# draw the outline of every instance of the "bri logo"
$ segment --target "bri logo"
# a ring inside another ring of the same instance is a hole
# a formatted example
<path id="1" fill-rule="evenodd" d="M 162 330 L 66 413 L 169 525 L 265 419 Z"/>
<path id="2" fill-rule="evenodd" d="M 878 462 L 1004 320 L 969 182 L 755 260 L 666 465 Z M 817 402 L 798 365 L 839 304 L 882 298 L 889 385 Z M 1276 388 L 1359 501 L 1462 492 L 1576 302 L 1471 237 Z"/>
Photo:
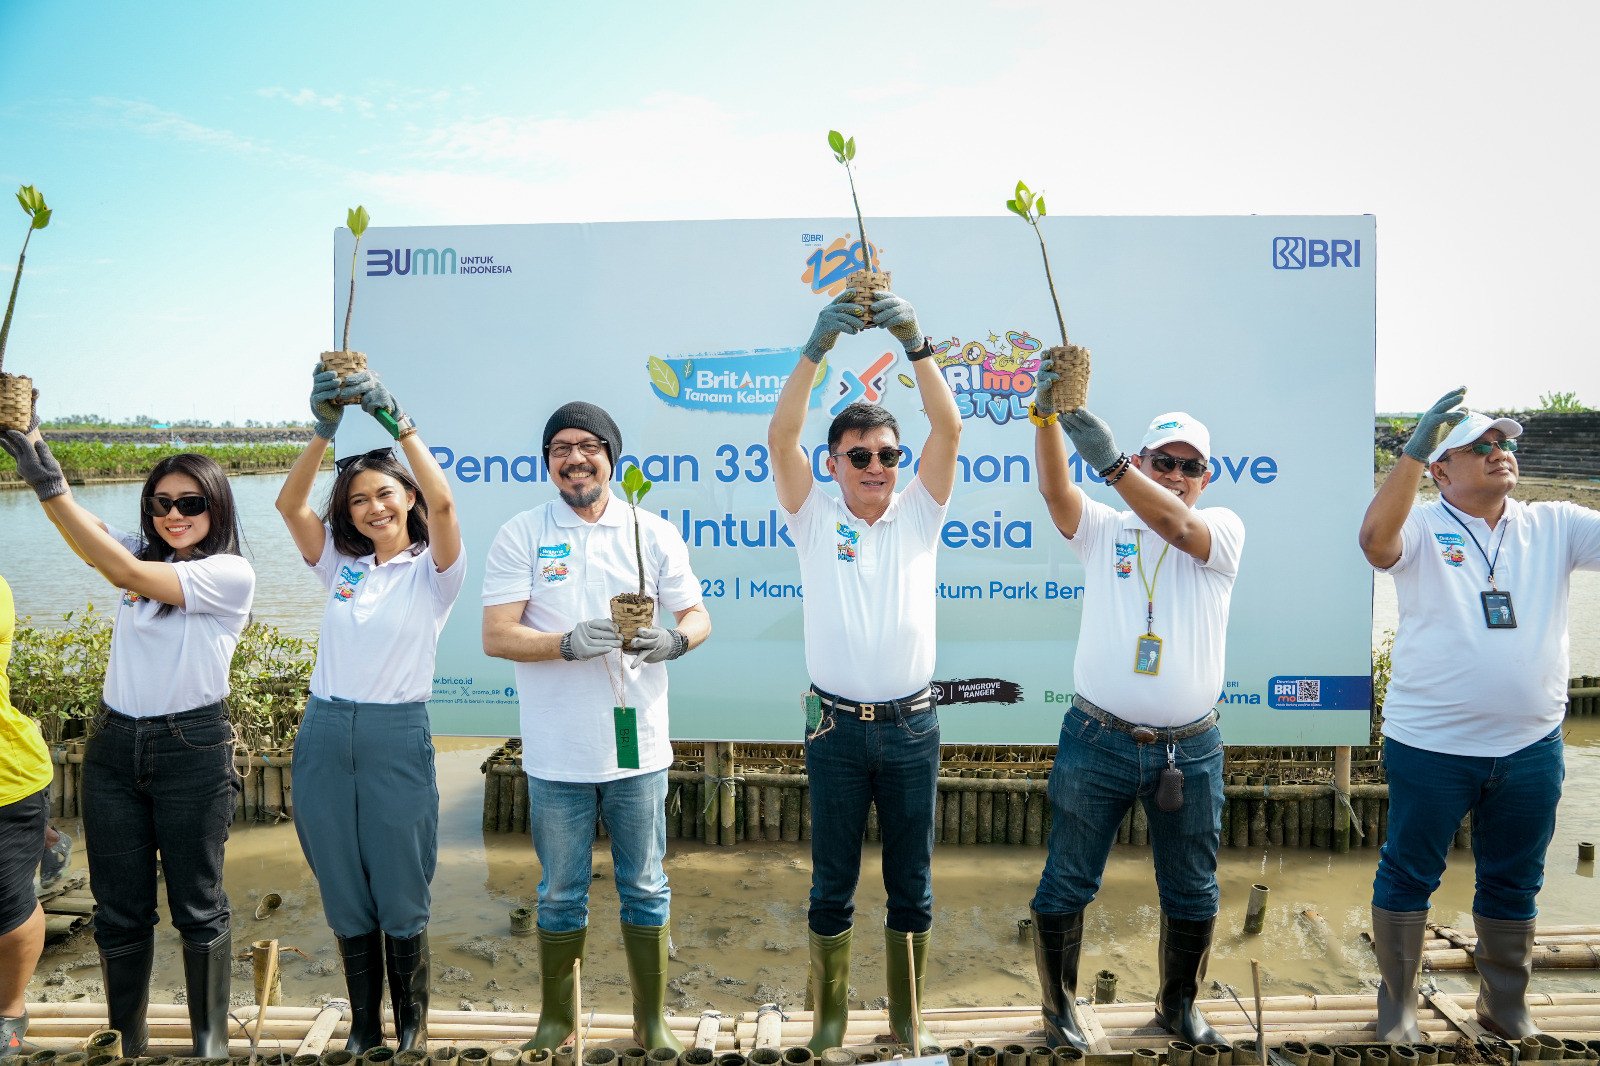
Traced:
<path id="1" fill-rule="evenodd" d="M 1359 268 L 1361 264 L 1361 240 L 1309 238 L 1301 236 L 1278 236 L 1272 240 L 1272 267 L 1279 270 L 1300 270 L 1310 268 L 1334 267 Z"/>
<path id="2" fill-rule="evenodd" d="M 800 277 L 814 293 L 837 297 L 847 286 L 847 280 L 851 274 L 866 269 L 860 241 L 851 241 L 851 234 L 847 233 L 823 248 L 815 248 L 806 259 L 806 268 Z M 870 245 L 872 269 L 882 270 L 879 260 L 881 250 L 877 245 Z M 809 238 L 820 240 L 820 235 L 802 234 L 803 244 L 813 243 Z"/>

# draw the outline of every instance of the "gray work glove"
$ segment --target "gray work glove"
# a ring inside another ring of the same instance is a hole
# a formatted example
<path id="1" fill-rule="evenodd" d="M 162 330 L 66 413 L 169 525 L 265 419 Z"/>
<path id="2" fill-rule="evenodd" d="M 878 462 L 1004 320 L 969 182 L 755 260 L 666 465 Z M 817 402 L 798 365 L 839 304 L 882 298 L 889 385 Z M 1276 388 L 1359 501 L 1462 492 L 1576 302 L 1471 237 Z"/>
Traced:
<path id="1" fill-rule="evenodd" d="M 880 299 L 871 305 L 874 324 L 885 328 L 900 342 L 907 353 L 917 350 L 921 347 L 924 339 L 913 308 L 909 303 L 891 292 L 883 292 Z"/>
<path id="2" fill-rule="evenodd" d="M 328 442 L 334 439 L 344 408 L 335 402 L 340 390 L 340 378 L 334 372 L 323 369 L 319 361 L 313 373 L 313 383 L 310 399 L 310 408 L 315 421 L 314 433 Z"/>
<path id="3" fill-rule="evenodd" d="M 1420 416 L 1415 430 L 1403 448 L 1403 453 L 1427 465 L 1431 453 L 1446 434 L 1468 416 L 1466 409 L 1452 410 L 1464 401 L 1466 387 L 1462 386 L 1447 394 Z"/>
<path id="4" fill-rule="evenodd" d="M 611 618 L 600 618 L 581 622 L 570 632 L 564 636 L 561 642 L 561 653 L 563 658 L 569 661 L 587 660 L 621 648 L 621 636 Z"/>
<path id="5" fill-rule="evenodd" d="M 820 312 L 813 332 L 803 348 L 803 355 L 814 364 L 819 364 L 827 353 L 833 348 L 840 333 L 855 335 L 862 329 L 861 308 L 852 302 L 852 290 L 846 289 Z"/>
<path id="6" fill-rule="evenodd" d="M 687 651 L 688 639 L 678 631 L 651 626 L 639 628 L 628 649 L 637 654 L 633 665 L 637 667 L 649 663 L 658 663 L 677 658 Z"/>
<path id="7" fill-rule="evenodd" d="M 19 474 L 28 485 L 33 488 L 40 503 L 68 492 L 67 483 L 61 468 L 44 440 L 31 443 L 23 432 L 7 429 L 0 437 L 0 447 L 15 460 Z"/>
<path id="8" fill-rule="evenodd" d="M 396 422 L 402 422 L 407 416 L 390 391 L 371 370 L 357 372 L 345 377 L 343 395 L 358 397 L 361 407 L 370 415 L 377 417 L 380 411 L 385 412 Z"/>
<path id="9" fill-rule="evenodd" d="M 1107 470 L 1122 456 L 1116 445 L 1110 427 L 1086 408 L 1079 408 L 1073 411 L 1060 415 L 1059 421 L 1084 462 L 1097 473 Z"/>
<path id="10" fill-rule="evenodd" d="M 1046 355 L 1041 360 L 1040 369 L 1035 376 L 1036 388 L 1033 401 L 1035 412 L 1040 418 L 1047 418 L 1052 414 L 1056 413 L 1053 404 L 1052 388 L 1060 376 L 1053 367 L 1052 356 Z"/>

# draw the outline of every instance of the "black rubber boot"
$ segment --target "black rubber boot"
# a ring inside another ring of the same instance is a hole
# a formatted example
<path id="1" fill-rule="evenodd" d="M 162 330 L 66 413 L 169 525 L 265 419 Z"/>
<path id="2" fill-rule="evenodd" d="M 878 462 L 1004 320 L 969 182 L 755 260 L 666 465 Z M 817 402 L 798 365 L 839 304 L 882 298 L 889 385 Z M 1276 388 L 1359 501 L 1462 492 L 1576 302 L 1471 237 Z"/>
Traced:
<path id="1" fill-rule="evenodd" d="M 426 1051 L 429 1001 L 429 956 L 427 934 L 426 928 L 411 938 L 384 937 L 385 957 L 398 1051 L 417 1049 Z"/>
<path id="2" fill-rule="evenodd" d="M 28 1056 L 42 1049 L 36 1045 L 24 1039 L 29 1022 L 29 1016 L 25 1010 L 21 1016 L 0 1016 L 0 1059 L 12 1056 Z"/>
<path id="3" fill-rule="evenodd" d="M 183 953 L 187 1004 L 194 1046 L 193 1056 L 197 1058 L 226 1058 L 229 1054 L 228 1029 L 231 985 L 232 947 L 231 932 L 225 932 L 208 945 L 197 946 L 184 942 Z"/>
<path id="4" fill-rule="evenodd" d="M 1087 1052 L 1088 1042 L 1075 1011 L 1075 1006 L 1084 912 L 1052 914 L 1030 911 L 1033 921 L 1035 962 L 1041 991 L 1041 1008 L 1046 1030 L 1046 1042 L 1050 1048 L 1068 1046 Z"/>
<path id="5" fill-rule="evenodd" d="M 1197 921 L 1172 918 L 1163 912 L 1161 916 L 1159 960 L 1160 966 L 1160 983 L 1157 1000 L 1157 1016 L 1160 1023 L 1183 1040 L 1194 1044 L 1205 1043 L 1232 1047 L 1206 1020 L 1195 1005 L 1200 980 L 1203 978 L 1212 940 L 1215 917 Z"/>
<path id="6" fill-rule="evenodd" d="M 124 1056 L 130 1058 L 143 1055 L 148 1047 L 147 1009 L 154 952 L 154 937 L 129 947 L 120 948 L 113 956 L 101 951 L 100 956 L 108 1013 L 108 1027 L 121 1032 Z"/>
<path id="7" fill-rule="evenodd" d="M 383 935 L 378 929 L 359 936 L 337 939 L 351 1010 L 350 1026 L 344 1050 L 359 1054 L 383 1044 L 382 1013 L 383 1005 L 384 971 L 381 956 L 383 949 Z"/>

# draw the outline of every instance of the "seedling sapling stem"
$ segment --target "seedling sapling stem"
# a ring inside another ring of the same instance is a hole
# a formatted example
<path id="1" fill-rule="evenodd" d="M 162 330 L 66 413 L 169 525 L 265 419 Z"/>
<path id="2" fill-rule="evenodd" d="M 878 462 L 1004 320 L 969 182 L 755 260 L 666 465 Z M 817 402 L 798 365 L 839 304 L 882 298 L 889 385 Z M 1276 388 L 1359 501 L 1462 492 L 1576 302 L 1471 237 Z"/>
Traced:
<path id="1" fill-rule="evenodd" d="M 16 197 L 23 210 L 30 218 L 3 320 L 0 324 L 0 367 L 3 367 L 5 349 L 13 317 L 15 304 L 25 263 L 26 252 L 33 232 L 44 228 L 48 225 L 52 213 L 43 196 L 32 186 L 21 186 Z"/>
<path id="2" fill-rule="evenodd" d="M 1070 344 L 1059 300 L 1054 284 L 1046 246 L 1038 221 L 1047 215 L 1043 193 L 1035 194 L 1019 179 L 1015 192 L 1015 198 L 1006 202 L 1007 208 L 1029 223 L 1036 235 L 1040 246 L 1053 306 L 1056 313 L 1064 347 Z"/>

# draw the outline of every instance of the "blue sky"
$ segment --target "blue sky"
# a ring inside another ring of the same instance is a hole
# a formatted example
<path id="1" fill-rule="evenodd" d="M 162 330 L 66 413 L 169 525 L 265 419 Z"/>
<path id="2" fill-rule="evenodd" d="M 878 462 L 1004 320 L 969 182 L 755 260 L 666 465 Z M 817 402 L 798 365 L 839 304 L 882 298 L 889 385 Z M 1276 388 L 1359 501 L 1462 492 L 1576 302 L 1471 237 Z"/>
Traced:
<path id="1" fill-rule="evenodd" d="M 1055 214 L 1376 214 L 1378 222 L 1378 407 L 1416 410 L 1463 381 L 1484 405 L 1520 406 L 1558 389 L 1600 406 L 1596 329 L 1595 93 L 1588 78 L 1600 12 L 1594 4 L 1362 3 L 1316 7 L 1275 3 L 880 3 L 860 5 L 714 3 L 232 4 L 0 4 L 0 186 L 38 185 L 57 214 L 32 245 L 5 368 L 36 377 L 43 411 L 226 419 L 302 417 L 307 363 L 333 342 L 332 231 L 359 201 L 380 226 L 842 215 L 849 204 L 822 135 L 833 125 L 859 137 L 862 194 L 874 215 L 996 215 L 1016 177 L 1048 190 Z M 7 196 L 0 204 L 0 261 L 12 262 L 26 222 Z"/>

